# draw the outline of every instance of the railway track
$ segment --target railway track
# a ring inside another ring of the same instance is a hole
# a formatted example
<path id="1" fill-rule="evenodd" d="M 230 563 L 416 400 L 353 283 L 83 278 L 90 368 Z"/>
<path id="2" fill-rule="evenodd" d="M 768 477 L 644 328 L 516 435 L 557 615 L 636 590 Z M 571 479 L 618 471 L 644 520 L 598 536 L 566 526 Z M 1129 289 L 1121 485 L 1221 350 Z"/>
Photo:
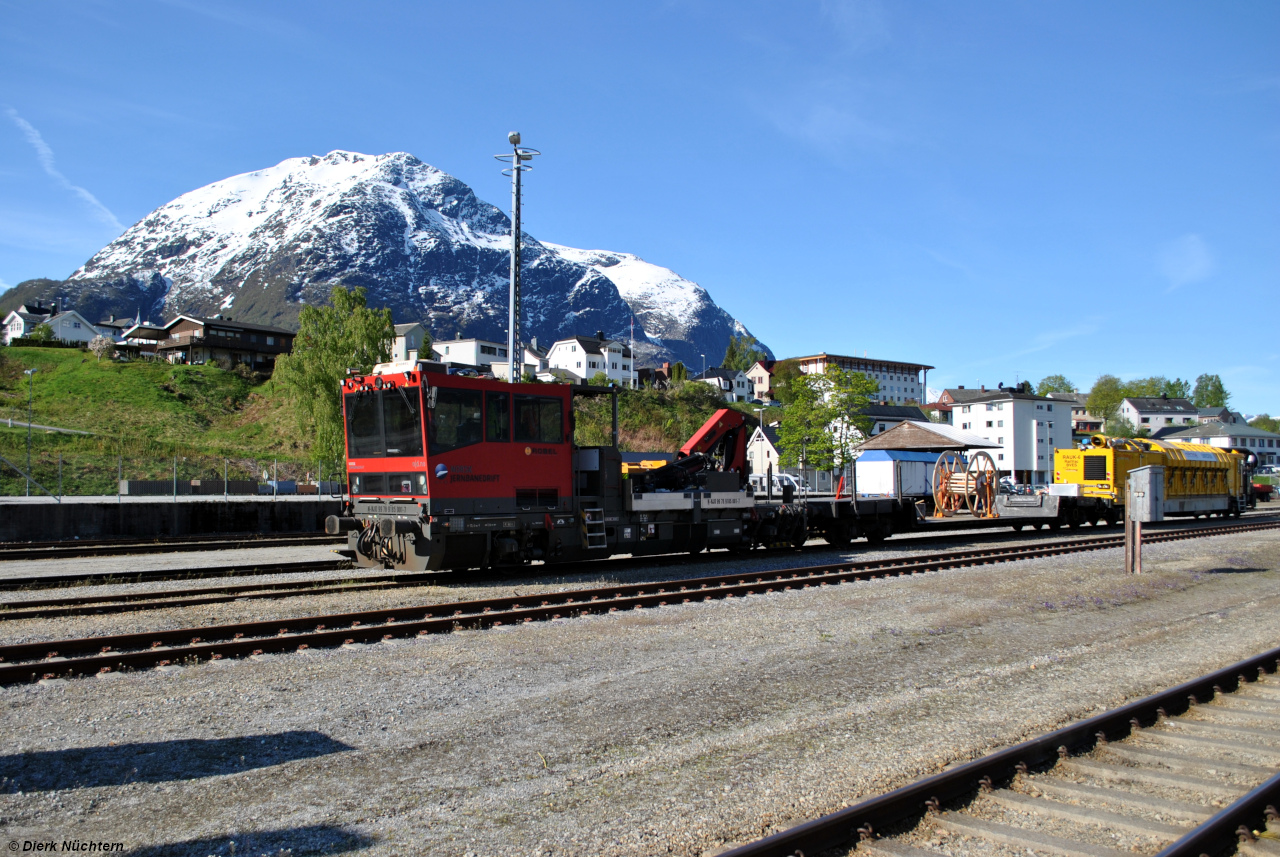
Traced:
<path id="1" fill-rule="evenodd" d="M 238 549 L 249 548 L 342 544 L 346 541 L 324 533 L 305 532 L 266 535 L 248 534 L 239 535 L 189 536 L 178 538 L 83 540 L 48 542 L 10 543 L 0 545 L 0 561 L 79 558 L 84 557 Z"/>
<path id="2" fill-rule="evenodd" d="M 384 590 L 475 581 L 471 577 L 454 572 L 401 573 L 397 573 L 274 582 L 268 581 L 152 592 L 60 597 L 0 602 L 0 621 L 105 614 L 204 605 L 244 600 L 277 599 L 302 596 Z M 258 567 L 252 571 L 219 569 L 194 570 L 192 576 L 224 576 L 306 571 L 325 571 L 350 566 L 341 560 L 330 564 L 305 563 Z M 1041 543 L 1041 547 L 1056 550 L 1087 544 L 1099 550 L 1123 544 L 1122 535 L 1065 539 Z M 615 560 L 607 568 L 616 572 L 634 565 L 688 564 L 690 557 L 644 557 L 631 560 Z M 935 561 L 961 561 L 971 556 L 987 559 L 991 555 L 989 547 L 972 551 L 956 551 L 911 559 Z M 557 576 L 600 570 L 602 560 L 554 566 Z M 1164 532 L 1197 531 L 1231 525 L 1211 524 L 1171 529 Z M 831 565 L 855 569 L 881 567 L 881 561 Z M 723 554 L 711 554 L 705 559 L 723 559 Z M 19 588 L 5 582 L 0 588 Z M 111 582 L 139 582 L 115 578 Z"/>
<path id="3" fill-rule="evenodd" d="M 540 569 L 559 577 L 605 570 L 624 571 L 634 567 L 667 567 L 723 560 L 729 554 L 723 550 L 701 554 L 671 554 L 581 561 L 548 565 L 534 565 L 487 572 L 453 571 L 434 573 L 389 573 L 385 575 L 318 580 L 308 584 L 287 583 L 277 586 L 264 583 L 235 589 L 238 598 L 271 596 L 249 594 L 255 592 L 306 595 L 306 586 L 337 586 L 350 579 L 365 583 L 377 582 L 383 588 L 399 583 L 408 586 L 450 582 L 495 580 L 512 573 L 537 573 Z M 352 564 L 345 560 L 245 564 L 225 566 L 73 574 L 0 577 L 0 592 L 76 587 L 91 585 L 142 583 L 163 581 L 348 570 Z M 121 612 L 110 604 L 121 599 L 87 597 L 75 600 L 57 599 L 0 603 L 0 610 L 86 605 L 84 612 Z M 917 534 L 894 541 L 896 546 L 950 542 L 967 537 L 973 530 L 949 530 L 944 532 Z M 200 589 L 152 593 L 153 598 L 176 600 L 233 591 L 233 587 L 207 587 Z M 1021 533 L 984 530 L 984 541 L 996 543 L 1028 538 Z M 809 545 L 797 551 L 818 553 L 839 550 L 828 545 Z M 1280 520 L 1276 515 L 1244 517 L 1247 522 Z M 146 597 L 131 598 L 135 609 L 145 609 Z M 1231 525 L 1223 523 L 1194 524 L 1198 528 Z M 76 615 L 73 611 L 61 614 L 45 612 L 38 615 Z M 0 613 L 0 620 L 18 616 Z M 90 604 L 101 605 L 101 609 L 88 609 Z"/>
<path id="4" fill-rule="evenodd" d="M 480 628 L 739 597 L 970 566 L 1113 548 L 1123 542 L 1120 536 L 1044 544 L 999 546 L 940 554 L 666 581 L 348 613 L 0 646 L 0 685 L 84 675 L 325 647 L 379 642 L 469 628 Z M 1148 542 L 1161 542 L 1280 528 L 1280 521 L 1197 528 L 1150 535 Z"/>
<path id="5" fill-rule="evenodd" d="M 94 572 L 79 574 L 35 575 L 0 577 L 0 591 L 13 591 L 115 584 L 145 583 L 161 581 L 274 574 L 335 571 L 351 568 L 351 562 L 346 558 L 326 561 L 300 561 L 269 563 L 245 563 L 223 566 L 167 569 L 151 569 L 122 572 Z"/>
<path id="6" fill-rule="evenodd" d="M 1272 855 L 1280 853 L 1277 807 L 1280 797 L 1280 647 L 1202 677 L 768 837 L 722 852 L 721 857 L 793 857 L 827 852 L 886 857 L 939 857 L 951 854 L 1051 854 L 1066 857 L 1117 857 L 1139 853 L 1167 857 L 1216 857 L 1229 854 Z"/>

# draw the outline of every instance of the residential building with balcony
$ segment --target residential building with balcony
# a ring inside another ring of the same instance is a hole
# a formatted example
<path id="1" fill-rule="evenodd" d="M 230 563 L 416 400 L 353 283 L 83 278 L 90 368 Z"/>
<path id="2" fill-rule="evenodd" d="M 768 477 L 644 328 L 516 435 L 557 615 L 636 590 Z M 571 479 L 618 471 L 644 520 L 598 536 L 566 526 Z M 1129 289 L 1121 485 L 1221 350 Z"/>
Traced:
<path id="1" fill-rule="evenodd" d="M 228 368 L 243 364 L 257 371 L 270 373 L 274 368 L 276 358 L 291 351 L 295 332 L 274 327 L 237 322 L 218 316 L 208 318 L 181 314 L 163 326 L 164 338 L 156 342 L 155 348 L 158 356 L 172 363 L 216 363 Z"/>

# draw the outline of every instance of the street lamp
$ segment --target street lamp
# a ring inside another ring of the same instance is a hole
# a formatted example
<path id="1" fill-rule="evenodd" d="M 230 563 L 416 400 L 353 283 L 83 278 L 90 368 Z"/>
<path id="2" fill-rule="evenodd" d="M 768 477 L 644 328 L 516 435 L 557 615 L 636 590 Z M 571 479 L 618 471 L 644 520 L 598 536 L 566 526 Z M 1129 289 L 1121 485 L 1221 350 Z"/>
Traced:
<path id="1" fill-rule="evenodd" d="M 509 132 L 508 139 L 513 148 L 510 153 L 495 155 L 495 159 L 511 163 L 510 167 L 502 170 L 502 175 L 510 175 L 512 179 L 512 239 L 510 273 L 508 342 L 509 381 L 513 383 L 518 380 L 522 357 L 518 361 L 517 350 L 520 346 L 519 328 L 520 314 L 520 263 L 521 241 L 521 173 L 533 168 L 523 163 L 540 154 L 536 149 L 520 147 L 521 135 L 517 132 Z"/>
<path id="2" fill-rule="evenodd" d="M 702 363 L 702 372 L 705 377 L 706 370 L 706 355 L 701 353 Z"/>
<path id="3" fill-rule="evenodd" d="M 32 429 L 33 412 L 32 407 L 33 376 L 39 370 L 35 367 L 23 371 L 29 377 L 29 404 L 28 427 L 26 471 L 26 496 L 30 497 L 30 488 Z"/>

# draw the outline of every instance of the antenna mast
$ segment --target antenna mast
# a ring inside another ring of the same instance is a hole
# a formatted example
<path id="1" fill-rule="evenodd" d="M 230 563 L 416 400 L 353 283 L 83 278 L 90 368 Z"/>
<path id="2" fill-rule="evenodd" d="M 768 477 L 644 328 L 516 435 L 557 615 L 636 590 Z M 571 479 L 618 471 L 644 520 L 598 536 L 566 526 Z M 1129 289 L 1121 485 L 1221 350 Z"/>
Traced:
<path id="1" fill-rule="evenodd" d="M 521 136 L 518 132 L 512 132 L 507 135 L 513 151 L 493 156 L 498 160 L 509 162 L 511 166 L 503 170 L 501 174 L 512 176 L 512 241 L 510 267 L 509 315 L 508 322 L 508 352 L 509 380 L 512 384 L 519 380 L 522 366 L 522 350 L 519 329 L 520 317 L 521 231 L 521 173 L 533 168 L 523 163 L 542 153 L 537 150 L 520 146 Z"/>

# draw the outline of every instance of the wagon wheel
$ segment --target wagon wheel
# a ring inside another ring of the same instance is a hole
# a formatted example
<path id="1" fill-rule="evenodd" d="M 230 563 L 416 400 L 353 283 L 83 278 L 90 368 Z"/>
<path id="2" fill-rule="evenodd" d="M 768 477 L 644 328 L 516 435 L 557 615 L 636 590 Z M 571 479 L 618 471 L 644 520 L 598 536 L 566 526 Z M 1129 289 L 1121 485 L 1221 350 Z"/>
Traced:
<path id="1" fill-rule="evenodd" d="M 941 517 L 954 511 L 959 507 L 958 497 L 952 493 L 952 485 L 958 483 L 957 475 L 963 476 L 962 458 L 960 451 L 948 451 L 942 453 L 935 464 L 933 476 L 933 484 L 936 516 Z"/>
<path id="2" fill-rule="evenodd" d="M 981 451 L 971 457 L 967 471 L 968 483 L 970 490 L 966 495 L 969 511 L 976 517 L 994 518 L 998 516 L 995 507 L 995 498 L 998 475 L 994 461 L 988 453 Z"/>

